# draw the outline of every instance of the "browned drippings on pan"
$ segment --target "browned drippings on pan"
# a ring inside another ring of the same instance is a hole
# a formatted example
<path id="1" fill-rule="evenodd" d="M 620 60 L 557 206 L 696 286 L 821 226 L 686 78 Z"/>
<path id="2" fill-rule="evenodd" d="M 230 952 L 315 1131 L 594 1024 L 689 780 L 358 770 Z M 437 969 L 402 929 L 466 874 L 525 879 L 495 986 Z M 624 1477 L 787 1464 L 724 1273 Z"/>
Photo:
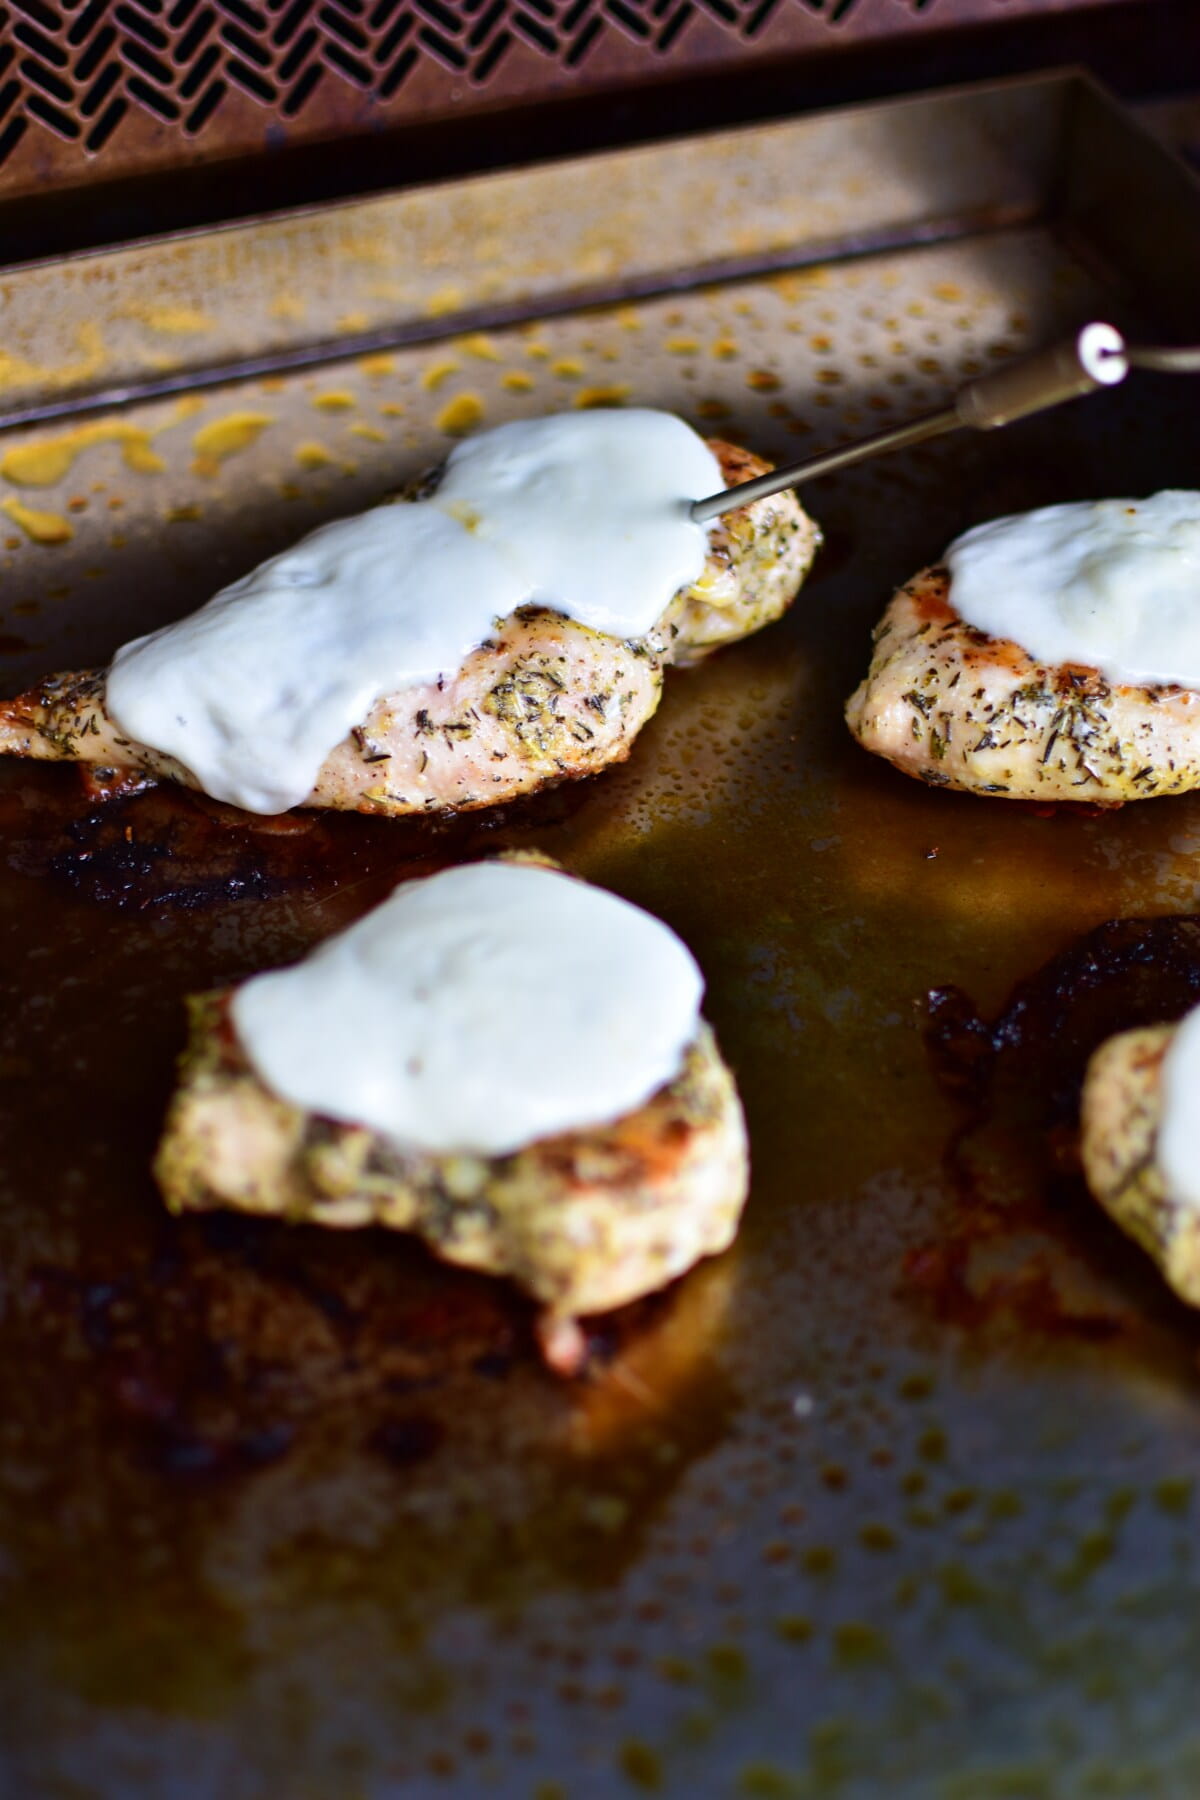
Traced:
<path id="1" fill-rule="evenodd" d="M 1184 796 L 1108 814 L 1023 807 L 923 789 L 862 754 L 840 721 L 887 593 L 971 521 L 1020 506 L 1197 481 L 1200 441 L 1193 391 L 1151 379 L 999 435 L 941 445 L 835 479 L 808 496 L 828 546 L 786 622 L 672 682 L 627 766 L 505 814 L 437 825 L 298 818 L 268 827 L 159 790 L 98 810 L 65 769 L 0 768 L 4 1004 L 0 1016 L 0 1421 L 5 1600 L 0 1655 L 8 1786 L 59 1795 L 386 1796 L 838 1795 L 1183 1794 L 1196 1786 L 1199 1326 L 1071 1180 L 1017 1087 L 977 1129 L 931 1074 L 921 1041 L 922 997 L 953 986 L 972 997 L 966 1032 L 985 1039 L 1017 983 L 1108 920 L 1195 912 L 1200 799 Z M 593 1378 L 562 1385 L 538 1367 L 526 1306 L 501 1286 L 440 1267 L 403 1239 L 164 1215 L 147 1169 L 183 1032 L 182 995 L 295 956 L 404 878 L 462 857 L 533 845 L 664 916 L 693 946 L 708 976 L 708 1008 L 747 1101 L 754 1187 L 738 1245 L 664 1294 L 593 1326 Z M 1123 288 L 1048 228 L 1027 226 L 498 329 L 121 413 L 122 435 L 38 426 L 1 444 L 5 682 L 102 656 L 131 633 L 180 612 L 320 519 L 364 505 L 442 453 L 458 429 L 577 404 L 660 404 L 769 454 L 817 447 L 938 404 L 961 377 L 1125 303 Z M 1053 1008 L 1006 1066 L 1054 1088 L 1059 1059 Z M 1175 220 L 1180 244 L 1200 233 L 1194 204 Z"/>

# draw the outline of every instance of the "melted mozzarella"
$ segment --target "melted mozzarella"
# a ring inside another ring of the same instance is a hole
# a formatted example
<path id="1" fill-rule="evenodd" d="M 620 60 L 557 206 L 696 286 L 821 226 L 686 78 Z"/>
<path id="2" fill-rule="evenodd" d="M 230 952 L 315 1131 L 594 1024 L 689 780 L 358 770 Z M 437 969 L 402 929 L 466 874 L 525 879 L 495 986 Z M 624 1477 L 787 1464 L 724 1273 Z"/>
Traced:
<path id="1" fill-rule="evenodd" d="M 232 1005 L 235 1028 L 249 1060 L 267 1086 L 298 1106 L 336 1119 L 370 1126 L 406 1151 L 500 1155 L 554 1134 L 608 1122 L 636 1108 L 676 1075 L 697 1028 L 704 981 L 689 951 L 665 924 L 609 893 L 540 866 L 491 863 L 471 865 L 401 885 L 384 904 L 292 968 L 255 977 L 236 990 Z"/>
<path id="2" fill-rule="evenodd" d="M 1162 1065 L 1162 1113 L 1155 1154 L 1167 1188 L 1172 1197 L 1200 1210 L 1200 1006 L 1186 1016 L 1170 1043 Z"/>
<path id="3" fill-rule="evenodd" d="M 955 540 L 944 558 L 951 574 L 951 602 L 968 623 L 995 637 L 1013 640 L 1037 661 L 1049 664 L 1073 663 L 1095 668 L 1113 682 L 1130 685 L 1175 684 L 1200 689 L 1200 493 L 1167 489 L 1143 501 L 1118 499 L 1054 506 L 979 526 Z"/>
<path id="4" fill-rule="evenodd" d="M 260 813 L 282 812 L 307 798 L 325 758 L 383 695 L 452 674 L 502 619 L 524 604 L 538 604 L 620 639 L 645 635 L 679 589 L 702 573 L 708 533 L 690 519 L 690 502 L 723 486 L 719 463 L 700 437 L 674 415 L 646 410 L 593 412 L 508 424 L 456 446 L 435 495 L 416 504 L 393 504 L 323 527 L 218 594 L 195 614 L 119 649 L 108 678 L 105 705 L 129 738 L 175 757 L 212 796 Z"/>

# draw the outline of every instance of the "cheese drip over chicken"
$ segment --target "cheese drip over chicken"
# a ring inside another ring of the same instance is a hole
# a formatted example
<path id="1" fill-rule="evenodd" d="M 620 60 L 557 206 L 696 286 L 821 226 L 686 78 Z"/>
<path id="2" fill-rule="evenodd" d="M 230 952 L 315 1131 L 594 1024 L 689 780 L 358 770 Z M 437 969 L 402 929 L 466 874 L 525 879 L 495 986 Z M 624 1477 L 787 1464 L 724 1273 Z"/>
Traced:
<path id="1" fill-rule="evenodd" d="M 612 1121 L 637 1108 L 676 1076 L 698 1028 L 703 979 L 691 953 L 667 926 L 628 902 L 555 871 L 526 864 L 474 864 L 401 885 L 384 904 L 294 967 L 254 977 L 235 991 L 233 1023 L 246 1055 L 264 1083 L 282 1098 L 319 1115 L 372 1127 L 407 1153 L 505 1155 L 539 1139 Z"/>
<path id="2" fill-rule="evenodd" d="M 526 604 L 547 608 L 622 640 L 646 634 L 679 589 L 700 576 L 707 555 L 708 533 L 690 519 L 690 502 L 723 486 L 719 463 L 702 439 L 673 414 L 631 408 L 504 424 L 454 448 L 434 495 L 413 504 L 389 504 L 323 527 L 219 593 L 195 614 L 121 648 L 107 677 L 106 706 L 123 733 L 177 759 L 210 795 L 256 813 L 278 813 L 304 801 L 326 756 L 385 694 L 452 674 L 503 618 Z"/>
<path id="3" fill-rule="evenodd" d="M 1167 489 L 1145 500 L 1114 499 L 1053 506 L 978 526 L 955 540 L 944 557 L 951 574 L 950 601 L 964 621 L 996 638 L 1013 640 L 1039 663 L 1088 665 L 1119 685 L 1172 685 L 1200 688 L 1200 492 Z"/>
<path id="4" fill-rule="evenodd" d="M 1186 1016 L 1171 1041 L 1162 1065 L 1162 1110 L 1155 1155 L 1167 1189 L 1173 1198 L 1200 1211 L 1200 1006 Z"/>

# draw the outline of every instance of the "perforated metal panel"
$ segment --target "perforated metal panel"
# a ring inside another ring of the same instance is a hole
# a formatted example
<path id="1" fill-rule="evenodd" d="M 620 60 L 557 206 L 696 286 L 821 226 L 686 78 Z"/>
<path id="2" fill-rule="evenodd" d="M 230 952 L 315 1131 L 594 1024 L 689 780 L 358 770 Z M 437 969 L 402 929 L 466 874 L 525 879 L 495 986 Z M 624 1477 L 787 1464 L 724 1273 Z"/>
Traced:
<path id="1" fill-rule="evenodd" d="M 461 5 L 436 0 L 245 0 L 81 0 L 22 0 L 0 7 L 0 196 L 192 162 L 528 100 L 626 85 L 696 68 L 742 68 L 754 61 L 958 25 L 1070 10 L 1079 0 L 465 0 Z"/>

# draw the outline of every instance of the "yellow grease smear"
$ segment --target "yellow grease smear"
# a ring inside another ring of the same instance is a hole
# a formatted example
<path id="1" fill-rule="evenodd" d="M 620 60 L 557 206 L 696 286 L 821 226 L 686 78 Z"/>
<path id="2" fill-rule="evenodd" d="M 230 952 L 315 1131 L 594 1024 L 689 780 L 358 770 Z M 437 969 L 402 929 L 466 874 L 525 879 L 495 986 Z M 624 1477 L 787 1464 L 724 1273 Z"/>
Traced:
<path id="1" fill-rule="evenodd" d="M 44 545 L 53 545 L 70 541 L 75 535 L 74 528 L 70 521 L 58 514 L 37 510 L 27 506 L 14 496 L 9 496 L 0 502 L 0 507 L 26 534 L 33 542 Z"/>
<path id="2" fill-rule="evenodd" d="M 194 394 L 182 396 L 175 402 L 168 425 L 184 421 L 194 416 L 202 410 L 205 403 L 200 396 Z"/>
<path id="3" fill-rule="evenodd" d="M 730 360 L 737 356 L 739 347 L 736 339 L 725 335 L 715 340 L 711 347 L 711 355 L 720 360 Z"/>
<path id="4" fill-rule="evenodd" d="M 666 350 L 672 354 L 680 355 L 696 353 L 700 347 L 698 342 L 695 338 L 680 336 L 676 336 L 667 339 L 665 343 Z"/>
<path id="5" fill-rule="evenodd" d="M 306 441 L 297 446 L 294 453 L 295 460 L 302 469 L 313 470 L 333 464 L 337 458 L 323 445 L 316 441 Z"/>
<path id="6" fill-rule="evenodd" d="M 391 244 L 376 237 L 358 234 L 346 234 L 341 239 L 338 247 L 342 255 L 350 260 L 370 266 L 386 266 L 394 260 L 394 254 Z"/>
<path id="7" fill-rule="evenodd" d="M 312 397 L 312 405 L 319 410 L 329 412 L 352 410 L 357 406 L 357 397 L 347 390 L 330 390 Z"/>
<path id="8" fill-rule="evenodd" d="M 364 311 L 352 311 L 339 316 L 335 322 L 336 330 L 347 332 L 365 331 L 370 323 L 370 316 Z"/>
<path id="9" fill-rule="evenodd" d="M 54 486 L 69 473 L 79 455 L 92 445 L 108 442 L 120 443 L 125 466 L 139 472 L 157 472 L 165 467 L 163 460 L 151 448 L 151 434 L 148 430 L 125 423 L 100 421 L 74 430 L 12 447 L 0 457 L 0 474 L 17 485 L 43 487 Z"/>
<path id="10" fill-rule="evenodd" d="M 385 376 L 395 372 L 395 357 L 386 353 L 377 353 L 360 358 L 358 366 L 363 373 L 369 376 Z"/>
<path id="11" fill-rule="evenodd" d="M 613 384 L 606 386 L 589 386 L 581 389 L 574 395 L 573 406 L 578 409 L 602 408 L 622 405 L 631 390 L 629 384 Z"/>
<path id="12" fill-rule="evenodd" d="M 425 309 L 427 315 L 431 317 L 443 316 L 460 308 L 464 301 L 464 293 L 460 287 L 446 286 L 434 292 L 427 301 Z"/>
<path id="13" fill-rule="evenodd" d="M 371 283 L 366 286 L 365 291 L 369 297 L 389 301 L 408 301 L 410 297 L 409 291 L 403 282 L 389 281 Z"/>
<path id="14" fill-rule="evenodd" d="M 382 429 L 376 426 L 365 423 L 354 423 L 348 429 L 350 434 L 372 442 L 383 443 L 388 442 L 388 434 Z"/>
<path id="15" fill-rule="evenodd" d="M 512 371 L 505 374 L 501 380 L 501 386 L 509 391 L 520 392 L 531 392 L 535 386 L 533 377 L 522 371 Z"/>
<path id="16" fill-rule="evenodd" d="M 85 322 L 78 327 L 75 339 L 81 353 L 80 360 L 58 366 L 35 364 L 0 348 L 0 388 L 35 382 L 42 387 L 63 388 L 93 377 L 103 371 L 109 360 L 100 331 L 93 322 Z"/>
<path id="17" fill-rule="evenodd" d="M 584 364 L 578 358 L 562 357 L 555 360 L 552 365 L 552 373 L 559 378 L 568 379 L 577 379 L 584 373 Z"/>
<path id="18" fill-rule="evenodd" d="M 615 317 L 620 329 L 627 331 L 638 331 L 643 329 L 643 321 L 635 308 L 629 307 L 622 307 L 617 310 Z"/>
<path id="19" fill-rule="evenodd" d="M 768 370 L 755 369 L 748 372 L 746 376 L 746 382 L 749 387 L 758 391 L 765 392 L 777 391 L 782 385 L 779 376 Z"/>
<path id="20" fill-rule="evenodd" d="M 293 296 L 282 294 L 275 299 L 270 308 L 270 316 L 278 320 L 297 322 L 302 321 L 306 315 L 305 303 Z"/>
<path id="21" fill-rule="evenodd" d="M 770 286 L 786 301 L 793 302 L 803 297 L 806 290 L 828 286 L 830 278 L 829 271 L 825 266 L 817 265 L 807 270 L 781 274 L 769 278 Z"/>
<path id="22" fill-rule="evenodd" d="M 166 469 L 166 462 L 157 452 L 150 448 L 148 443 L 143 443 L 130 439 L 123 447 L 123 460 L 130 469 L 140 473 L 158 473 Z"/>
<path id="23" fill-rule="evenodd" d="M 406 411 L 405 403 L 395 402 L 385 402 L 380 404 L 379 409 L 381 415 L 392 417 L 402 417 Z"/>
<path id="24" fill-rule="evenodd" d="M 458 340 L 458 346 L 464 353 L 479 359 L 494 362 L 502 360 L 500 351 L 492 339 L 485 333 L 480 332 L 467 335 Z"/>
<path id="25" fill-rule="evenodd" d="M 456 360 L 448 358 L 433 363 L 423 371 L 421 378 L 421 386 L 428 391 L 434 391 L 448 379 L 459 371 L 460 365 Z"/>
<path id="26" fill-rule="evenodd" d="M 470 534 L 477 533 L 482 521 L 482 515 L 465 501 L 452 501 L 446 505 L 445 510 L 458 520 Z"/>
<path id="27" fill-rule="evenodd" d="M 197 502 L 180 504 L 169 507 L 164 515 L 167 522 L 191 522 L 198 521 L 202 516 L 202 508 Z"/>
<path id="28" fill-rule="evenodd" d="M 192 471 L 201 475 L 214 475 L 223 461 L 253 445 L 266 427 L 273 423 L 273 415 L 243 411 L 237 411 L 201 427 L 193 436 L 193 447 L 196 453 Z"/>
<path id="29" fill-rule="evenodd" d="M 453 436 L 465 435 L 481 422 L 485 414 L 484 403 L 480 397 L 472 393 L 463 393 L 448 402 L 437 415 L 435 422 L 437 428 L 445 434 Z"/>
<path id="30" fill-rule="evenodd" d="M 164 335 L 188 335 L 202 333 L 214 328 L 214 320 L 202 310 L 193 307 L 147 304 L 137 304 L 124 307 L 118 316 L 135 319 Z"/>

